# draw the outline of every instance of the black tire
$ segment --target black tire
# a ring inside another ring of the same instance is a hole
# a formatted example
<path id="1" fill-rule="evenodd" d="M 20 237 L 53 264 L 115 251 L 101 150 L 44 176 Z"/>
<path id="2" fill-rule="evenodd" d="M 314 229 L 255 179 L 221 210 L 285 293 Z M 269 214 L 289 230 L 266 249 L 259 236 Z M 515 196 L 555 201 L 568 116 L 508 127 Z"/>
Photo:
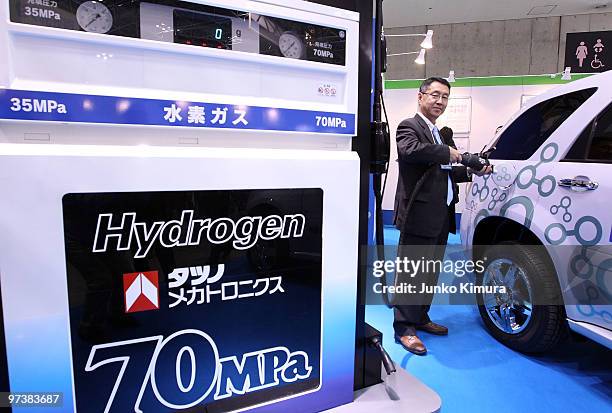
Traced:
<path id="1" fill-rule="evenodd" d="M 505 331 L 495 323 L 485 307 L 483 299 L 483 293 L 477 292 L 477 301 L 481 317 L 489 333 L 497 340 L 508 347 L 520 352 L 531 354 L 545 352 L 555 347 L 567 334 L 567 323 L 556 272 L 543 246 L 531 246 L 505 242 L 488 248 L 482 256 L 486 257 L 485 266 L 498 260 L 509 260 L 522 269 L 528 281 L 535 303 L 532 307 L 531 316 L 519 332 L 509 333 Z M 483 285 L 484 273 L 477 273 L 476 282 L 479 287 Z"/>

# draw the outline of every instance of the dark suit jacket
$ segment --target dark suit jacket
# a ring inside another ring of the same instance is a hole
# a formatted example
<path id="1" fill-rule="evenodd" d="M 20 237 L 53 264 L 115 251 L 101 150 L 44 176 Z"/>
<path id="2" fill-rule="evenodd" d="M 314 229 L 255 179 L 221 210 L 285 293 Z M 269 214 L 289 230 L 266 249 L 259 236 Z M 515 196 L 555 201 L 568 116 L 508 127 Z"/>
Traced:
<path id="1" fill-rule="evenodd" d="M 441 169 L 440 164 L 449 164 L 450 152 L 448 146 L 436 144 L 427 124 L 418 114 L 415 117 L 403 120 L 398 127 L 396 135 L 399 169 L 399 173 L 395 201 L 395 209 L 394 224 L 399 230 L 407 233 L 424 237 L 438 237 L 448 213 L 449 216 L 449 231 L 455 234 L 455 208 L 454 204 L 458 202 L 458 187 L 456 183 L 469 181 L 466 166 L 453 166 L 450 176 L 453 183 L 454 199 L 450 206 L 447 206 L 447 185 L 449 172 Z M 410 211 L 407 211 L 407 205 L 416 184 L 430 166 L 438 165 L 429 175 L 417 195 Z M 456 148 L 453 139 L 446 143 Z"/>

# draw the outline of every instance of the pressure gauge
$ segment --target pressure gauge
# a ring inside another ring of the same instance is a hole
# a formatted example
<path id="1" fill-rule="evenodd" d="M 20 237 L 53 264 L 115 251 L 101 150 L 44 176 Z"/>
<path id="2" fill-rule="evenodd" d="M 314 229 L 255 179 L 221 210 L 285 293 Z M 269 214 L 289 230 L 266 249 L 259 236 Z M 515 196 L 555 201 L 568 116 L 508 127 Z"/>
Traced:
<path id="1" fill-rule="evenodd" d="M 279 47 L 281 52 L 283 56 L 290 58 L 298 59 L 304 56 L 305 47 L 303 42 L 298 36 L 298 35 L 292 32 L 284 32 L 279 38 Z"/>
<path id="2" fill-rule="evenodd" d="M 99 1 L 92 0 L 81 3 L 76 12 L 77 21 L 81 28 L 86 31 L 96 33 L 107 33 L 112 28 L 113 22 L 113 17 L 108 7 Z"/>

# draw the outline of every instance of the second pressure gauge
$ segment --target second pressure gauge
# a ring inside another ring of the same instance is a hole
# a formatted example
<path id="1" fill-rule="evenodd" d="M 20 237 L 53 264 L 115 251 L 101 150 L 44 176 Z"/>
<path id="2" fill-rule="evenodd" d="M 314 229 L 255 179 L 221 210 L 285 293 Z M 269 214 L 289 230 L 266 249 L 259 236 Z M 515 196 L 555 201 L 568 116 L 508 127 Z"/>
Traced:
<path id="1" fill-rule="evenodd" d="M 305 47 L 303 41 L 295 33 L 291 32 L 284 32 L 279 38 L 279 48 L 283 56 L 290 58 L 300 59 L 304 57 L 305 51 Z"/>

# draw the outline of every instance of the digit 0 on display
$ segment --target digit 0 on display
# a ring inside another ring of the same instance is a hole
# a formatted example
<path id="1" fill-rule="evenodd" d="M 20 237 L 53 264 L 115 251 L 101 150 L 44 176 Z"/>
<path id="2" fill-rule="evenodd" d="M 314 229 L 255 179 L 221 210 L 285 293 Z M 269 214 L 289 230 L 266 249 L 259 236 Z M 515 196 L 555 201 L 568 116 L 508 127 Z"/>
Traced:
<path id="1" fill-rule="evenodd" d="M 231 36 L 232 30 L 232 19 L 226 16 L 221 16 L 178 10 L 174 10 L 174 27 L 175 35 L 174 39 L 175 43 L 179 43 L 198 46 L 232 50 L 232 40 Z"/>

